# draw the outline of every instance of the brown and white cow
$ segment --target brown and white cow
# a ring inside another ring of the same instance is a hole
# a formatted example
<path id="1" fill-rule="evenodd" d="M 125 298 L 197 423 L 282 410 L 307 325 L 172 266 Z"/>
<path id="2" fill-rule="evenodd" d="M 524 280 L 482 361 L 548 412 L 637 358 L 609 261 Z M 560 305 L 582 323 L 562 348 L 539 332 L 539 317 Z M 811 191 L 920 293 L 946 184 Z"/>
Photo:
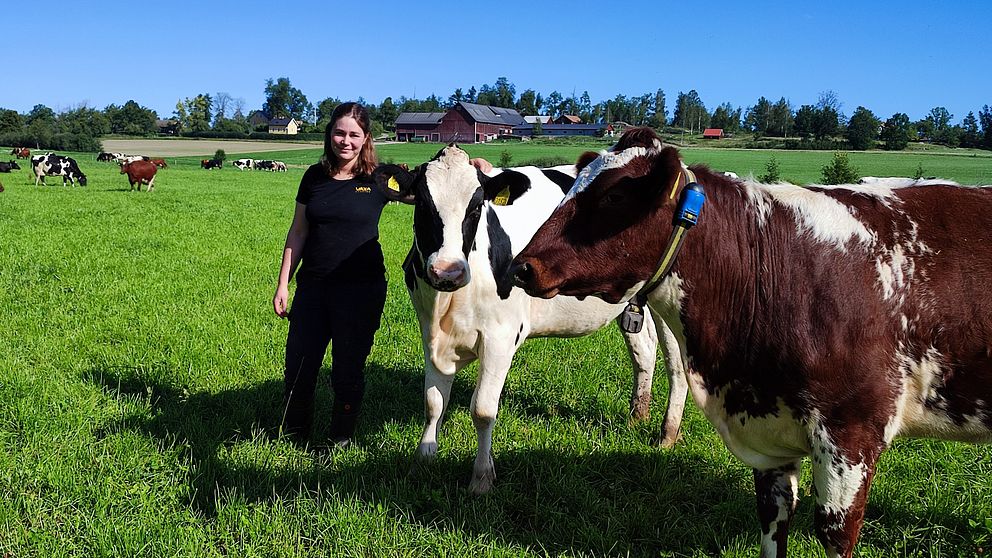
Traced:
<path id="1" fill-rule="evenodd" d="M 671 272 L 649 296 L 648 306 L 673 329 L 684 347 L 691 394 L 733 454 L 753 468 L 762 533 L 761 556 L 785 556 L 789 523 L 798 501 L 798 480 L 802 458 L 811 456 L 816 534 L 830 556 L 851 556 L 863 522 L 866 500 L 879 457 L 896 436 L 922 436 L 967 441 L 989 441 L 992 424 L 992 299 L 986 290 L 992 282 L 992 189 L 955 186 L 937 180 L 811 188 L 732 180 L 696 165 L 692 168 L 707 197 L 698 225 L 689 230 Z M 659 258 L 673 230 L 673 209 L 687 178 L 677 149 L 663 146 L 651 130 L 635 129 L 581 171 L 569 195 L 514 261 L 516 282 L 534 296 L 596 295 L 610 302 L 627 301 L 658 268 Z"/>
<path id="2" fill-rule="evenodd" d="M 120 174 L 127 174 L 130 185 L 130 189 L 132 192 L 137 184 L 137 189 L 140 193 L 142 183 L 147 184 L 147 192 L 154 190 L 154 181 L 157 170 L 157 166 L 153 162 L 142 160 L 136 160 L 134 161 L 122 164 Z"/>

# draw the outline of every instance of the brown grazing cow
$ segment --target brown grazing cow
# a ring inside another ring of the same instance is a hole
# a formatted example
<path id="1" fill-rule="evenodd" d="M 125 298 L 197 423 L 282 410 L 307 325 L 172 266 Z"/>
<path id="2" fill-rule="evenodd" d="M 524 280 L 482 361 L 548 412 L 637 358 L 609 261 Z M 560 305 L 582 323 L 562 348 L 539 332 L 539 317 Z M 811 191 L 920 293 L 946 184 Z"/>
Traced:
<path id="1" fill-rule="evenodd" d="M 992 188 L 964 187 L 938 180 L 810 187 L 731 180 L 702 166 L 685 167 L 676 148 L 664 147 L 651 129 L 634 129 L 581 169 L 571 191 L 515 260 L 514 281 L 533 296 L 598 296 L 611 303 L 628 300 L 663 268 L 673 239 L 683 242 L 669 270 L 646 296 L 653 315 L 663 320 L 680 340 L 693 398 L 733 454 L 753 469 L 761 530 L 761 556 L 785 556 L 789 525 L 798 502 L 801 462 L 811 457 L 815 532 L 829 556 L 852 557 L 863 522 L 868 494 L 880 455 L 897 436 L 918 436 L 976 442 L 992 440 L 992 272 Z M 706 200 L 696 226 L 683 233 L 679 199 L 693 199 L 700 184 Z"/>
<path id="2" fill-rule="evenodd" d="M 127 174 L 132 192 L 136 184 L 139 192 L 142 183 L 148 184 L 147 191 L 154 190 L 154 180 L 157 170 L 157 166 L 148 161 L 141 160 L 137 160 L 129 163 L 121 164 L 121 174 Z"/>

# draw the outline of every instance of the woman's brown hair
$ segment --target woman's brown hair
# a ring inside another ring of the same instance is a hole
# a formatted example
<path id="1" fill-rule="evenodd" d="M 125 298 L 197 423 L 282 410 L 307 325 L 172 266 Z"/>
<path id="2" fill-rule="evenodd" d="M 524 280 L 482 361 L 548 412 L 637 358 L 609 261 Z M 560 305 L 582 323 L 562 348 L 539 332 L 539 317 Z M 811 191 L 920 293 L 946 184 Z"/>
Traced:
<path id="1" fill-rule="evenodd" d="M 331 118 L 325 129 L 324 136 L 324 152 L 320 162 L 329 175 L 333 176 L 336 172 L 340 163 L 332 150 L 334 124 L 342 117 L 350 117 L 355 120 L 366 135 L 366 139 L 360 151 L 354 169 L 355 176 L 366 177 L 370 176 L 378 164 L 377 157 L 372 139 L 370 121 L 367 110 L 362 105 L 355 102 L 346 102 L 337 106 L 332 113 Z"/>

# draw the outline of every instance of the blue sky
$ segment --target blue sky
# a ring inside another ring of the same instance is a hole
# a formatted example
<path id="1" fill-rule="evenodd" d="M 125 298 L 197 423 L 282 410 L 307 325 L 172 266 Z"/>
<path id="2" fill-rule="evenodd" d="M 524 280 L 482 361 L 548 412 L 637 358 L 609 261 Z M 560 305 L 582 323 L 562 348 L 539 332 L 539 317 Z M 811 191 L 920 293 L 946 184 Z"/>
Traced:
<path id="1" fill-rule="evenodd" d="M 0 107 L 26 112 L 39 102 L 59 111 L 83 104 L 96 108 L 133 99 L 167 117 L 181 98 L 222 91 L 244 99 L 247 110 L 262 106 L 266 78 L 286 77 L 315 104 L 328 96 L 380 103 L 384 97 L 448 97 L 455 89 L 492 84 L 503 75 L 521 92 L 529 87 L 545 95 L 556 89 L 565 96 L 588 91 L 594 103 L 620 94 L 637 96 L 664 89 L 670 111 L 679 92 L 695 89 L 710 111 L 724 101 L 745 109 L 763 95 L 773 102 L 784 96 L 795 107 L 816 102 L 822 91 L 834 90 L 848 116 L 861 104 L 883 119 L 902 111 L 916 121 L 937 105 L 949 109 L 954 122 L 992 102 L 992 60 L 985 47 L 992 24 L 992 1 L 819 2 L 741 1 L 600 1 L 400 2 L 388 1 L 208 2 L 171 1 L 86 3 L 49 0 L 44 10 L 65 23 L 31 23 L 29 18 L 3 26 L 7 53 L 20 52 L 0 78 Z"/>

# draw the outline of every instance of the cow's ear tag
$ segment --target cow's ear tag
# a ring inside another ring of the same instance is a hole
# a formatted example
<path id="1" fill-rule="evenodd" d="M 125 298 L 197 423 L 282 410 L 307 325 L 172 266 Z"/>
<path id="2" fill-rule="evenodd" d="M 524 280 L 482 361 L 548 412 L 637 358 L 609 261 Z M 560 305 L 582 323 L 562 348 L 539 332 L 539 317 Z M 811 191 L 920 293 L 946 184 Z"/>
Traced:
<path id="1" fill-rule="evenodd" d="M 398 182 L 394 176 L 390 176 L 387 182 L 387 187 L 392 190 L 399 192 L 400 190 L 400 186 Z"/>
<path id="2" fill-rule="evenodd" d="M 507 206 L 509 203 L 510 194 L 509 187 L 506 187 L 495 196 L 492 202 L 494 205 L 501 206 Z"/>

